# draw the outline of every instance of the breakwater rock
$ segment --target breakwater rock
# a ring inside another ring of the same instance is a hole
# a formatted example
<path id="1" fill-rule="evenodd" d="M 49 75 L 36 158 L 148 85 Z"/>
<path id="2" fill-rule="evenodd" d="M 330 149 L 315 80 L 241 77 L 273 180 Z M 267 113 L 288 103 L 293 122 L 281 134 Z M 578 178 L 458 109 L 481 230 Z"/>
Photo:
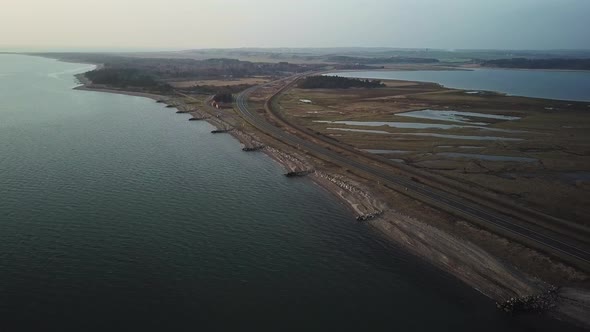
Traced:
<path id="1" fill-rule="evenodd" d="M 546 290 L 539 294 L 519 297 L 513 297 L 506 301 L 497 304 L 498 309 L 508 313 L 513 313 L 532 312 L 541 313 L 546 312 L 555 308 L 558 297 L 558 288 L 554 286 L 549 286 Z"/>
<path id="2" fill-rule="evenodd" d="M 264 146 L 262 145 L 258 145 L 260 146 L 246 147 L 242 148 L 242 150 L 247 152 L 258 151 L 264 149 Z"/>
<path id="3" fill-rule="evenodd" d="M 305 176 L 314 172 L 314 170 L 304 170 L 300 171 L 291 171 L 285 174 L 286 177 L 300 177 Z"/>
<path id="4" fill-rule="evenodd" d="M 360 221 L 365 221 L 374 219 L 382 215 L 386 206 L 383 202 L 373 196 L 370 192 L 370 190 L 360 183 L 342 175 L 334 175 L 323 172 L 316 172 L 317 180 L 344 201 L 354 211 L 357 216 L 356 219 Z"/>
<path id="5" fill-rule="evenodd" d="M 303 157 L 295 153 L 289 153 L 289 154 L 275 148 L 268 146 L 266 146 L 263 150 L 270 156 L 279 163 L 286 168 L 286 173 L 294 172 L 298 172 L 304 170 L 311 170 L 315 168 Z"/>
<path id="6" fill-rule="evenodd" d="M 373 213 L 362 215 L 357 216 L 356 220 L 359 221 L 368 221 L 377 218 L 383 214 L 383 211 L 378 211 Z"/>

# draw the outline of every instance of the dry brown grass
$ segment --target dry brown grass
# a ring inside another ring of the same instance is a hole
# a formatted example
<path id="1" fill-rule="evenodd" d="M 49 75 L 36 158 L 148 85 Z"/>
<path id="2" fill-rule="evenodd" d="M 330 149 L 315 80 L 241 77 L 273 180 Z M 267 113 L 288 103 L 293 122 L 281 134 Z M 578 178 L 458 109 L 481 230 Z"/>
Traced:
<path id="1" fill-rule="evenodd" d="M 314 90 L 292 89 L 282 97 L 280 104 L 284 112 L 296 123 L 310 128 L 319 133 L 360 149 L 406 150 L 410 153 L 384 155 L 385 158 L 402 159 L 408 164 L 437 173 L 478 188 L 503 195 L 510 199 L 555 216 L 586 224 L 590 219 L 590 125 L 588 104 L 508 96 L 496 94 L 476 95 L 467 94 L 463 91 L 443 88 L 434 84 L 410 82 L 406 84 L 397 81 L 382 89 Z M 420 109 L 448 109 L 473 112 L 518 116 L 521 120 L 511 121 L 484 119 L 475 120 L 490 123 L 487 127 L 503 130 L 515 130 L 521 133 L 482 130 L 473 128 L 434 129 L 415 129 L 345 125 L 313 122 L 317 120 L 339 121 L 343 120 L 454 124 L 449 122 L 396 116 L 397 113 Z M 539 162 L 519 162 L 491 161 L 441 156 L 441 152 L 467 153 L 534 158 Z M 493 136 L 523 139 L 519 141 L 465 140 L 459 139 L 407 135 L 411 133 L 430 133 L 452 135 Z M 339 131 L 327 128 L 346 128 L 384 131 L 390 134 L 379 134 Z M 571 181 L 571 175 L 586 171 L 585 179 Z M 310 99 L 312 104 L 301 103 L 299 99 Z M 475 149 L 460 148 L 469 145 L 479 147 Z"/>

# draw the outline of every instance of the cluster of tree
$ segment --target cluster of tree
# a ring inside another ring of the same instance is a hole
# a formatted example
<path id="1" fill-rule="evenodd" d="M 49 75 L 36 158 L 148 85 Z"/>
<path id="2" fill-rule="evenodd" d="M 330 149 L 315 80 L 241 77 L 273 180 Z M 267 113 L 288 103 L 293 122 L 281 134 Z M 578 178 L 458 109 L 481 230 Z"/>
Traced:
<path id="1" fill-rule="evenodd" d="M 233 95 L 230 93 L 218 93 L 214 95 L 213 100 L 219 103 L 221 102 L 225 103 L 229 103 L 233 102 Z"/>
<path id="2" fill-rule="evenodd" d="M 142 58 L 111 54 L 91 53 L 53 53 L 45 55 L 68 61 L 103 64 L 103 68 L 86 73 L 86 77 L 94 83 L 107 85 L 115 87 L 134 87 L 153 90 L 168 91 L 172 89 L 166 82 L 177 80 L 195 80 L 225 78 L 239 78 L 257 76 L 284 76 L 317 69 L 322 65 L 302 65 L 285 62 L 273 63 L 256 63 L 225 58 L 214 58 L 203 60 L 176 58 Z M 195 87 L 188 89 L 214 93 L 231 93 L 233 89 L 225 88 L 221 89 L 213 87 Z"/>
<path id="3" fill-rule="evenodd" d="M 491 60 L 482 62 L 482 65 L 488 67 L 512 68 L 535 69 L 556 69 L 579 70 L 590 70 L 590 59 L 575 59 L 557 58 L 539 59 L 517 58 L 510 59 L 503 59 Z"/>
<path id="4" fill-rule="evenodd" d="M 191 79 L 207 79 L 227 77 L 232 77 L 236 78 L 256 76 L 279 76 L 311 70 L 318 66 L 301 65 L 284 62 L 278 63 L 256 63 L 225 58 L 201 60 L 189 59 L 167 58 L 137 58 L 117 56 L 104 56 L 91 54 L 86 56 L 90 62 L 97 63 L 104 63 L 105 68 L 120 69 L 134 69 L 160 80 Z"/>
<path id="5" fill-rule="evenodd" d="M 137 87 L 148 88 L 169 89 L 170 87 L 166 84 L 159 82 L 150 75 L 136 69 L 114 68 L 102 68 L 104 69 L 95 70 L 85 73 L 85 76 L 95 84 L 102 84 L 117 87 Z"/>
<path id="6" fill-rule="evenodd" d="M 299 82 L 298 87 L 305 89 L 336 89 L 359 88 L 376 88 L 385 87 L 385 84 L 378 80 L 372 80 L 366 79 L 366 80 L 354 78 L 347 78 L 336 76 L 310 76 Z"/>
<path id="7" fill-rule="evenodd" d="M 252 84 L 240 84 L 236 85 L 219 86 L 211 85 L 198 85 L 190 87 L 184 87 L 175 89 L 186 93 L 199 94 L 211 95 L 220 94 L 235 94 L 245 90 L 253 86 Z"/>
<path id="8" fill-rule="evenodd" d="M 362 57 L 340 56 L 330 56 L 325 58 L 325 61 L 332 62 L 350 64 L 350 63 L 367 65 L 374 64 L 415 64 L 436 63 L 441 62 L 437 59 L 433 58 L 407 57 L 394 56 L 390 57 Z"/>

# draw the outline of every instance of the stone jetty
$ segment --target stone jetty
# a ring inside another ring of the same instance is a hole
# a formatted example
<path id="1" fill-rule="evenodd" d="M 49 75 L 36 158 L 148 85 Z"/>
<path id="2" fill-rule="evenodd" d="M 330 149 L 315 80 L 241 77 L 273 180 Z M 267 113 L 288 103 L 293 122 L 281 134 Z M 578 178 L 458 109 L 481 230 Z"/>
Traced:
<path id="1" fill-rule="evenodd" d="M 241 149 L 244 151 L 249 152 L 258 151 L 264 149 L 265 146 L 263 145 L 257 145 L 259 146 L 245 147 Z"/>
<path id="2" fill-rule="evenodd" d="M 377 212 L 361 215 L 357 216 L 356 220 L 361 222 L 366 221 L 372 220 L 377 218 L 383 214 L 383 211 L 377 211 Z"/>
<path id="3" fill-rule="evenodd" d="M 549 286 L 545 291 L 540 294 L 520 297 L 513 297 L 501 303 L 497 303 L 498 309 L 511 314 L 530 312 L 541 313 L 546 312 L 555 308 L 559 289 L 555 286 Z"/>
<path id="4" fill-rule="evenodd" d="M 315 170 L 303 170 L 299 171 L 292 171 L 285 173 L 285 176 L 288 177 L 300 177 L 308 175 L 315 172 L 313 171 Z"/>
<path id="5" fill-rule="evenodd" d="M 211 131 L 211 133 L 215 134 L 220 133 L 227 133 L 231 131 L 231 127 L 230 129 L 216 129 Z"/>

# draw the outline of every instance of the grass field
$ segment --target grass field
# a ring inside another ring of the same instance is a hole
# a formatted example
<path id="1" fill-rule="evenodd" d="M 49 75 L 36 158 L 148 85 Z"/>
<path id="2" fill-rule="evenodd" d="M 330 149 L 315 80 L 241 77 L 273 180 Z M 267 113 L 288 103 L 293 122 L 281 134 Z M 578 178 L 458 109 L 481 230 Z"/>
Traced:
<path id="1" fill-rule="evenodd" d="M 589 106 L 585 103 L 568 102 L 506 96 L 492 93 L 470 94 L 464 91 L 448 89 L 429 83 L 389 81 L 386 88 L 376 89 L 316 90 L 291 89 L 280 100 L 281 109 L 293 122 L 310 128 L 319 133 L 360 149 L 383 150 L 374 152 L 383 157 L 434 172 L 478 188 L 506 196 L 510 199 L 552 215 L 580 223 L 590 224 L 590 129 Z M 476 113 L 481 115 L 468 117 L 459 122 L 449 120 L 417 118 L 398 115 L 405 112 L 425 109 Z M 489 118 L 497 115 L 515 117 L 511 120 Z M 354 125 L 334 121 L 355 121 Z M 311 104 L 301 102 L 302 99 L 311 100 Z M 370 122 L 389 122 L 383 124 Z"/>

